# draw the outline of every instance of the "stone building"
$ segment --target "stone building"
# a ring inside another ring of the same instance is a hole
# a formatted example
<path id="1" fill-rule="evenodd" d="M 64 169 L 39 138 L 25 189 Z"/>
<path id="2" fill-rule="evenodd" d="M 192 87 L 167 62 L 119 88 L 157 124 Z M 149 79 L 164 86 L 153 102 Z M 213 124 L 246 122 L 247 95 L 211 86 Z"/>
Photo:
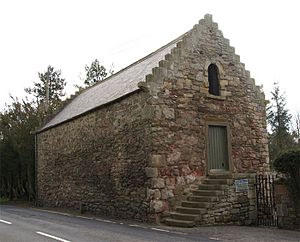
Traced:
<path id="1" fill-rule="evenodd" d="M 201 224 L 242 224 L 251 223 L 255 216 L 255 197 L 253 185 L 253 174 L 268 169 L 268 153 L 264 94 L 255 83 L 239 58 L 210 15 L 207 15 L 189 31 L 161 48 L 78 95 L 37 132 L 37 191 L 39 203 L 44 206 L 52 206 L 67 207 L 77 209 L 81 208 L 111 217 L 163 221 L 171 225 L 190 226 Z"/>

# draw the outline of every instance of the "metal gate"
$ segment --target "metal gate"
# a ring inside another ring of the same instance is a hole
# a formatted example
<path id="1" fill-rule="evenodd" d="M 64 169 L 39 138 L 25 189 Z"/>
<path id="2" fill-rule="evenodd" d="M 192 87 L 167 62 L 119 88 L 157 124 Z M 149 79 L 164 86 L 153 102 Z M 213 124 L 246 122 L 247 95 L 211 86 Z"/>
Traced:
<path id="1" fill-rule="evenodd" d="M 256 178 L 256 186 L 257 208 L 257 225 L 270 226 L 277 226 L 278 224 L 278 220 L 275 201 L 275 195 L 274 190 L 275 192 L 274 184 L 275 176 L 273 175 L 257 175 Z"/>

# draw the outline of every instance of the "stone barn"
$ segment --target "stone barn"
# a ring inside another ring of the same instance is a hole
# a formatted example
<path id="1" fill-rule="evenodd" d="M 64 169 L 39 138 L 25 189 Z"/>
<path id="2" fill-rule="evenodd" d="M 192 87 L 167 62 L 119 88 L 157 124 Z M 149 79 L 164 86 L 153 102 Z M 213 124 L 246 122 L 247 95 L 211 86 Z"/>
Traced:
<path id="1" fill-rule="evenodd" d="M 248 224 L 254 221 L 256 212 L 253 178 L 255 174 L 268 169 L 268 148 L 264 94 L 252 78 L 239 58 L 209 14 L 191 29 L 178 38 L 99 83 L 85 90 L 74 98 L 44 126 L 36 133 L 37 181 L 37 201 L 43 206 L 51 206 L 80 209 L 111 217 L 149 221 L 164 222 L 170 225 L 185 226 L 220 224 Z"/>

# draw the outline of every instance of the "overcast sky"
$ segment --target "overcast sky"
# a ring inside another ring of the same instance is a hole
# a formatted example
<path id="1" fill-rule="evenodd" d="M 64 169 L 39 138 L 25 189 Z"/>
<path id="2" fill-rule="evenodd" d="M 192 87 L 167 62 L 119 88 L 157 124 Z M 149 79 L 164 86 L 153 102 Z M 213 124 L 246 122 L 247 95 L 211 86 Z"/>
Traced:
<path id="1" fill-rule="evenodd" d="M 38 81 L 38 72 L 44 72 L 49 64 L 60 70 L 68 83 L 67 88 L 68 95 L 74 91 L 73 84 L 81 84 L 80 77 L 84 72 L 84 66 L 91 63 L 95 58 L 99 59 L 103 65 L 108 68 L 113 64 L 115 72 L 150 53 L 189 30 L 207 13 L 213 14 L 213 21 L 218 23 L 225 37 L 229 39 L 231 46 L 235 47 L 236 51 L 258 85 L 263 85 L 266 96 L 270 99 L 270 92 L 275 81 L 279 83 L 282 90 L 286 92 L 288 107 L 292 113 L 300 110 L 300 78 L 298 74 L 300 53 L 300 1 L 296 0 L 258 0 L 240 1 L 222 0 L 218 1 L 208 0 L 189 1 L 165 0 L 138 1 L 128 0 L 112 0 L 106 1 L 94 0 L 11 0 L 7 1 L 1 0 L 0 5 L 0 73 L 1 86 L 0 91 L 0 108 L 4 108 L 4 103 L 9 102 L 9 93 L 20 98 L 25 97 L 24 88 L 32 86 L 34 81 Z"/>

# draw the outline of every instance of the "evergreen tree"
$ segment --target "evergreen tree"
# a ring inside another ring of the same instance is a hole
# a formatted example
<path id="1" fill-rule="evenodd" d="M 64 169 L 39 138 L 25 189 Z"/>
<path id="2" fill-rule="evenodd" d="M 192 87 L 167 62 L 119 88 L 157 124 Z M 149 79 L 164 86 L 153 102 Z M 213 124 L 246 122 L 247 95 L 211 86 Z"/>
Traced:
<path id="1" fill-rule="evenodd" d="M 87 65 L 85 66 L 86 76 L 84 80 L 84 84 L 87 86 L 91 86 L 99 82 L 104 80 L 107 76 L 108 74 L 105 67 L 101 65 L 98 59 L 95 59 L 91 64 L 90 66 Z"/>
<path id="2" fill-rule="evenodd" d="M 294 115 L 293 120 L 293 133 L 294 139 L 297 144 L 297 145 L 300 149 L 300 113 L 299 111 Z"/>
<path id="3" fill-rule="evenodd" d="M 0 144 L 0 196 L 12 199 L 24 199 L 33 200 L 35 196 L 35 185 L 34 140 L 34 136 L 32 133 L 39 124 L 36 105 L 33 103 L 26 100 L 19 101 L 18 99 L 13 98 L 12 104 L 6 106 L 4 111 L 0 115 L 0 131 L 1 135 Z"/>
<path id="4" fill-rule="evenodd" d="M 269 135 L 269 145 L 271 162 L 278 157 L 279 154 L 293 147 L 294 145 L 293 139 L 291 133 L 290 135 L 290 130 L 291 116 L 286 106 L 286 101 L 285 94 L 280 92 L 278 83 L 274 83 L 274 88 L 272 92 L 271 103 L 267 109 L 268 117 L 268 122 L 271 128 L 271 132 Z"/>
<path id="5" fill-rule="evenodd" d="M 34 82 L 34 87 L 32 88 L 26 88 L 25 91 L 30 94 L 33 94 L 36 98 L 37 102 L 39 106 L 42 106 L 46 113 L 51 113 L 58 107 L 61 102 L 62 98 L 65 94 L 64 92 L 64 88 L 66 84 L 65 78 L 61 78 L 61 71 L 59 70 L 54 70 L 54 67 L 53 67 L 49 65 L 47 69 L 44 73 L 38 73 L 39 78 L 39 82 Z"/>
<path id="6" fill-rule="evenodd" d="M 10 199 L 22 199 L 33 200 L 35 197 L 35 144 L 33 131 L 40 126 L 47 116 L 51 114 L 59 106 L 64 95 L 63 91 L 66 84 L 65 79 L 60 77 L 61 71 L 55 71 L 50 65 L 44 73 L 38 73 L 40 81 L 35 83 L 32 88 L 25 88 L 26 92 L 33 95 L 36 99 L 33 101 L 24 100 L 20 101 L 16 98 L 11 97 L 13 102 L 9 105 L 6 105 L 5 109 L 0 114 L 0 196 L 6 197 Z"/>

